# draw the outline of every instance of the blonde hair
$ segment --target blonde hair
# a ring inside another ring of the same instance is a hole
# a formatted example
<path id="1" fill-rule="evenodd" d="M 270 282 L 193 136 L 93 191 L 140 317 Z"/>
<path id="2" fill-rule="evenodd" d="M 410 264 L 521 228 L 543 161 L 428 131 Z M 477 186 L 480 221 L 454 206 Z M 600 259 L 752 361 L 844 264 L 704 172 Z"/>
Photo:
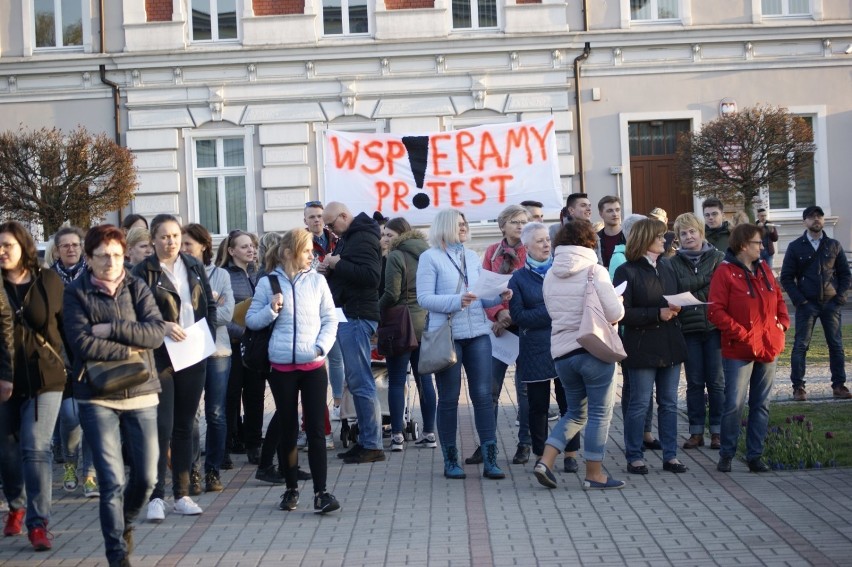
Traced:
<path id="1" fill-rule="evenodd" d="M 695 229 L 700 235 L 701 239 L 704 240 L 705 236 L 705 226 L 703 221 L 693 213 L 688 212 L 680 215 L 674 220 L 674 230 L 677 237 L 680 237 L 680 231 L 691 228 Z"/>
<path id="2" fill-rule="evenodd" d="M 634 224 L 627 240 L 625 251 L 625 256 L 628 261 L 635 261 L 643 257 L 648 251 L 650 247 L 658 236 L 666 233 L 666 226 L 661 220 L 650 218 L 640 220 Z"/>
<path id="3" fill-rule="evenodd" d="M 302 228 L 298 228 L 287 231 L 276 245 L 269 249 L 266 259 L 270 259 L 277 256 L 278 264 L 287 272 L 291 268 L 295 268 L 296 259 L 301 251 L 306 248 L 312 248 L 312 234 Z M 275 266 L 269 266 L 267 263 L 267 272 L 270 273 Z M 285 251 L 290 251 L 290 258 L 286 259 Z M 291 271 L 299 271 L 297 268 Z M 277 254 L 273 253 L 277 250 Z"/>
<path id="4" fill-rule="evenodd" d="M 515 217 L 523 214 L 529 222 L 530 215 L 526 208 L 519 205 L 509 205 L 501 211 L 497 220 L 498 226 L 502 232 L 505 227 L 505 225 Z"/>
<path id="5" fill-rule="evenodd" d="M 142 227 L 134 227 L 128 231 L 126 236 L 127 250 L 142 242 L 151 242 L 151 235 L 149 229 Z"/>
<path id="6" fill-rule="evenodd" d="M 463 213 L 456 209 L 442 209 L 436 215 L 429 230 L 428 242 L 432 248 L 442 249 L 449 245 L 460 243 L 458 236 L 459 225 L 459 219 L 468 224 Z"/>

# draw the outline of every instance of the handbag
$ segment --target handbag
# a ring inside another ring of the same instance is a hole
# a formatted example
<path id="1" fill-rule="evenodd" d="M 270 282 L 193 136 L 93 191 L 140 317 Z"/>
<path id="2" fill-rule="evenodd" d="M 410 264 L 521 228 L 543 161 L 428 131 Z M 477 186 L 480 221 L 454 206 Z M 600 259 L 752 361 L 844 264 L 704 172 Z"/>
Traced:
<path id="1" fill-rule="evenodd" d="M 433 374 L 447 369 L 456 364 L 458 360 L 453 337 L 451 322 L 454 314 L 450 314 L 444 324 L 432 331 L 424 330 L 421 337 L 420 352 L 417 371 L 419 375 Z M 460 277 L 456 292 L 460 291 L 462 281 Z M 427 313 L 426 330 L 429 325 L 429 317 Z"/>
<path id="2" fill-rule="evenodd" d="M 149 368 L 139 353 L 132 353 L 127 359 L 118 361 L 89 361 L 85 363 L 84 375 L 87 383 L 96 397 L 107 396 L 120 392 L 145 383 L 149 376 Z"/>
<path id="3" fill-rule="evenodd" d="M 593 265 L 588 271 L 583 313 L 579 329 L 578 344 L 592 355 L 602 361 L 610 363 L 618 362 L 626 358 L 627 356 L 615 325 L 611 324 L 606 318 L 594 284 Z"/>
<path id="4" fill-rule="evenodd" d="M 262 374 L 270 372 L 269 347 L 270 340 L 276 320 L 273 320 L 269 325 L 258 330 L 254 330 L 246 328 L 239 345 L 243 366 L 250 371 Z M 270 274 L 268 277 L 273 295 L 282 293 L 278 277 Z"/>
<path id="5" fill-rule="evenodd" d="M 408 305 L 404 304 L 386 308 L 382 311 L 380 324 L 377 329 L 377 343 L 376 347 L 378 354 L 385 356 L 398 356 L 416 350 L 419 345 Z M 407 300 L 408 292 L 407 267 L 403 256 L 403 273 L 405 285 L 402 297 Z"/>

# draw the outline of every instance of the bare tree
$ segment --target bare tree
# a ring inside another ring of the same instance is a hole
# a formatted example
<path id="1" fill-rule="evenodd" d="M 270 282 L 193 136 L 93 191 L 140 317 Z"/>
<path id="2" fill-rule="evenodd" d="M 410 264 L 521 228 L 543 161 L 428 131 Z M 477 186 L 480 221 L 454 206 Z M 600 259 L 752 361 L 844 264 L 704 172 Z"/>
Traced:
<path id="1" fill-rule="evenodd" d="M 44 128 L 34 131 L 8 131 L 0 134 L 0 216 L 25 222 L 41 224 L 45 235 L 53 234 L 65 221 L 87 229 L 93 221 L 102 218 L 106 213 L 126 207 L 133 198 L 138 187 L 132 153 L 114 142 L 106 134 L 92 135 L 85 128 L 79 127 L 65 136 L 59 129 Z"/>
<path id="2" fill-rule="evenodd" d="M 778 183 L 788 184 L 794 177 L 799 168 L 808 163 L 816 149 L 812 130 L 806 121 L 779 107 L 758 105 L 730 115 L 726 115 L 705 124 L 699 132 L 688 132 L 681 135 L 678 141 L 676 171 L 681 188 L 692 191 L 699 197 L 716 196 L 728 203 L 742 203 L 750 220 L 754 220 L 753 206 L 759 197 L 761 189 Z"/>

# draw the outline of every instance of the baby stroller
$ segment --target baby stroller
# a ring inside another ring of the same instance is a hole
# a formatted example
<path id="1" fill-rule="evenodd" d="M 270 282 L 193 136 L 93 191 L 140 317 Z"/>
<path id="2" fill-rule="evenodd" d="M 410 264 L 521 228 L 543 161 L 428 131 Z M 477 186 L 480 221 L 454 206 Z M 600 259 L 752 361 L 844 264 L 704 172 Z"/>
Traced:
<path id="1" fill-rule="evenodd" d="M 381 409 L 382 421 L 382 439 L 391 437 L 390 414 L 388 399 L 388 392 L 389 382 L 386 363 L 383 356 L 379 355 L 374 346 L 371 351 L 371 370 L 376 383 L 376 388 Z M 358 429 L 357 418 L 353 399 L 347 385 L 345 384 L 340 409 L 341 424 L 340 441 L 345 449 L 352 443 L 357 443 L 358 437 Z M 405 392 L 405 407 L 403 415 L 403 435 L 407 441 L 416 441 L 420 436 L 420 426 L 413 418 L 411 411 L 413 400 L 414 388 L 409 388 L 408 379 L 406 379 Z M 410 366 L 407 378 L 411 376 Z"/>

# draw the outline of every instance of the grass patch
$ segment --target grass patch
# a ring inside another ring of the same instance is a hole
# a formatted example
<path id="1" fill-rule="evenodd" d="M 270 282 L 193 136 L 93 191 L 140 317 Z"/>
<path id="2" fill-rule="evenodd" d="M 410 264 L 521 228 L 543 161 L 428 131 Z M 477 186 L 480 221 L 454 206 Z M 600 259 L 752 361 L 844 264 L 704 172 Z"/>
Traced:
<path id="1" fill-rule="evenodd" d="M 814 326 L 812 337 L 806 359 L 807 365 L 818 364 L 829 364 L 829 356 L 827 344 L 821 323 L 817 321 Z M 852 354 L 852 325 L 842 325 L 841 331 L 843 344 L 847 362 Z M 795 330 L 792 325 L 791 328 L 787 331 L 785 339 L 785 349 L 779 360 L 789 365 L 790 357 L 794 342 Z M 795 314 L 790 312 L 791 322 L 795 320 Z"/>

